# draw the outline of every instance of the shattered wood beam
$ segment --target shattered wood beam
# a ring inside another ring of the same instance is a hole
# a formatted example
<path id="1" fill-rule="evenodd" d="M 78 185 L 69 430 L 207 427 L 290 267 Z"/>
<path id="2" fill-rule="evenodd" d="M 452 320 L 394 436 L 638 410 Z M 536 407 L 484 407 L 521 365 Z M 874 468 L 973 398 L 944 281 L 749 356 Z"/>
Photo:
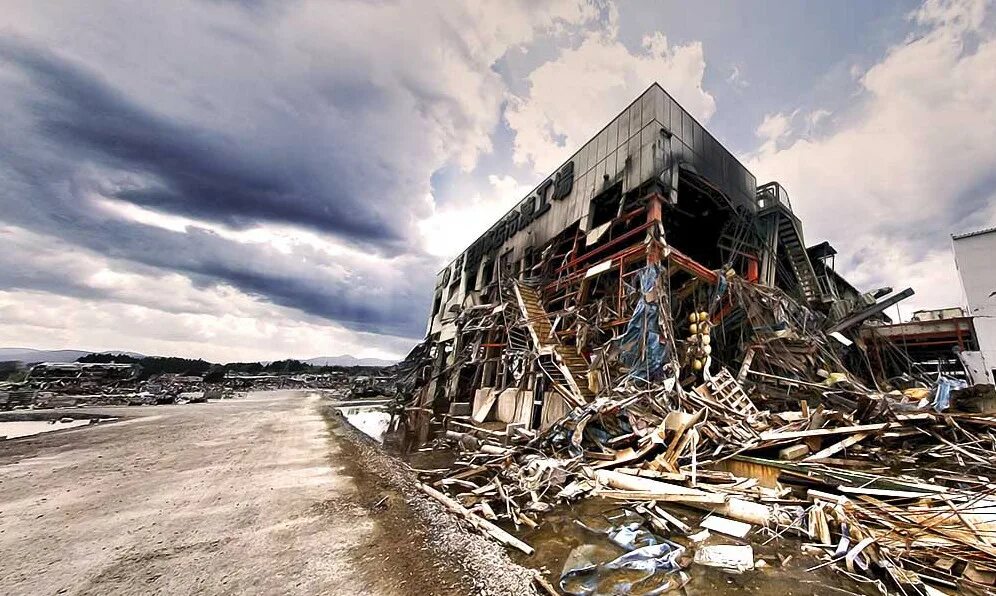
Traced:
<path id="1" fill-rule="evenodd" d="M 783 432 L 777 431 L 768 431 L 760 434 L 761 441 L 774 441 L 803 438 L 825 436 L 837 434 L 846 434 L 902 427 L 904 422 L 935 419 L 932 414 L 921 414 L 903 415 L 897 416 L 897 422 L 893 422 L 859 425 L 854 426 Z"/>
<path id="2" fill-rule="evenodd" d="M 725 498 L 725 502 L 712 504 L 708 502 L 710 493 L 700 490 L 629 475 L 607 470 L 599 470 L 594 473 L 597 483 L 622 491 L 633 491 L 644 494 L 667 495 L 668 502 L 681 502 L 694 507 L 706 509 L 739 520 L 758 525 L 767 526 L 775 517 L 774 511 L 766 505 L 736 498 Z M 664 500 L 659 498 L 650 500 Z"/>
<path id="3" fill-rule="evenodd" d="M 837 434 L 859 433 L 869 431 L 875 431 L 899 427 L 903 424 L 892 422 L 887 422 L 846 427 L 830 428 L 796 431 L 788 431 L 784 432 L 774 431 L 769 431 L 762 433 L 760 437 L 762 441 L 775 441 L 825 436 Z"/>
<path id="4" fill-rule="evenodd" d="M 836 443 L 803 459 L 804 462 L 809 462 L 827 458 L 836 453 L 865 439 L 873 433 L 868 431 L 866 432 L 859 432 Z"/>
<path id="5" fill-rule="evenodd" d="M 692 528 L 665 510 L 655 504 L 652 507 L 652 512 L 662 518 L 669 523 L 673 525 L 680 531 L 685 534 L 689 534 Z"/>
<path id="6" fill-rule="evenodd" d="M 534 549 L 494 524 L 481 518 L 467 509 L 450 497 L 420 482 L 418 487 L 424 492 L 442 504 L 449 510 L 461 516 L 477 528 L 503 544 L 513 547 L 528 555 L 533 553 Z"/>
<path id="7" fill-rule="evenodd" d="M 721 493 L 705 493 L 697 495 L 691 494 L 677 494 L 664 492 L 604 489 L 597 489 L 591 494 L 607 498 L 640 502 L 653 501 L 674 502 L 686 504 L 725 504 L 725 495 Z"/>

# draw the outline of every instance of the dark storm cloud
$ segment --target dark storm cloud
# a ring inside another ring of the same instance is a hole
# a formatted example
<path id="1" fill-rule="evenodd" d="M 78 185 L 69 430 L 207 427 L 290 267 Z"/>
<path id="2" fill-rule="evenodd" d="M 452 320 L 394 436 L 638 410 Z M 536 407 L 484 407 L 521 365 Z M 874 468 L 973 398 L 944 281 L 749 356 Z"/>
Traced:
<path id="1" fill-rule="evenodd" d="M 115 197 L 144 206 L 243 228 L 264 221 L 294 224 L 340 235 L 351 240 L 390 247 L 401 239 L 395 224 L 369 208 L 361 194 L 365 185 L 376 188 L 380 166 L 357 163 L 342 151 L 325 154 L 318 171 L 314 159 L 296 160 L 219 133 L 177 123 L 137 106 L 93 74 L 48 52 L 9 40 L 0 40 L 0 57 L 12 61 L 32 77 L 45 94 L 29 101 L 39 129 L 66 151 L 116 167 L 155 176 L 156 186 L 120 192 Z M 356 90 L 347 89 L 335 99 L 347 103 L 366 100 L 370 97 L 352 98 Z"/>
<path id="2" fill-rule="evenodd" d="M 208 287 L 221 283 L 230 285 L 245 293 L 339 323 L 353 330 L 418 338 L 423 332 L 428 306 L 427 286 L 431 285 L 435 261 L 425 257 L 403 257 L 394 269 L 351 274 L 345 279 L 329 272 L 336 263 L 326 255 L 301 248 L 288 255 L 264 245 L 232 242 L 206 230 L 190 228 L 184 233 L 112 221 L 80 221 L 70 230 L 63 224 L 75 243 L 95 252 L 120 261 L 115 264 L 117 269 L 130 269 L 146 275 L 165 270 L 185 274 L 197 285 Z M 87 299 L 115 299 L 113 289 L 92 287 L 86 278 L 94 272 L 73 259 L 33 261 L 27 248 L 6 243 L 8 249 L 0 252 L 0 287 L 7 289 L 28 289 Z M 72 251 L 72 246 L 59 245 L 49 252 Z M 171 312 L 169 301 L 165 300 L 157 308 Z"/>
<path id="3" fill-rule="evenodd" d="M 398 174 L 386 163 L 373 159 L 366 163 L 347 139 L 313 139 L 299 125 L 287 135 L 299 144 L 282 148 L 172 119 L 140 106 L 94 73 L 45 49 L 10 39 L 0 39 L 0 68 L 12 65 L 25 80 L 0 91 L 0 107 L 14 112 L 6 122 L 0 122 L 0 198 L 4 206 L 3 219 L 31 231 L 55 237 L 113 259 L 123 268 L 148 267 L 183 273 L 200 286 L 227 284 L 251 295 L 333 321 L 358 331 L 417 337 L 422 335 L 435 261 L 420 252 L 406 236 L 406 210 L 382 197 L 380 202 L 371 201 L 371 188 L 399 189 Z M 197 227 L 178 232 L 114 217 L 95 209 L 90 192 L 149 208 L 240 229 L 270 223 L 302 225 L 381 257 L 375 264 L 338 263 L 327 253 L 296 248 L 290 255 L 265 245 L 236 242 Z M 68 280 L 63 270 L 31 270 L 32 264 L 12 264 L 0 273 L 0 287 L 39 290 L 83 298 L 99 297 L 106 292 L 87 287 L 85 280 Z M 330 103 L 377 102 L 376 91 L 360 86 L 328 91 Z M 279 129 L 285 115 L 278 113 L 265 126 Z"/>

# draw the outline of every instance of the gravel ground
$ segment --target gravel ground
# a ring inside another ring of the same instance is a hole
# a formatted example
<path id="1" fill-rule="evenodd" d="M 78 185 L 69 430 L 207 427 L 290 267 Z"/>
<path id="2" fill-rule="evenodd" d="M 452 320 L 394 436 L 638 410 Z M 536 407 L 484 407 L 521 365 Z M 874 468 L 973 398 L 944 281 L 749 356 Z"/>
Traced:
<path id="1" fill-rule="evenodd" d="M 395 491 L 401 502 L 392 503 L 390 509 L 393 513 L 377 521 L 389 532 L 399 532 L 394 523 L 405 523 L 413 518 L 419 522 L 420 528 L 408 528 L 415 533 L 426 553 L 443 568 L 458 569 L 469 593 L 484 596 L 517 596 L 537 594 L 532 581 L 535 572 L 512 561 L 502 545 L 475 532 L 437 502 L 418 489 L 416 475 L 397 458 L 387 453 L 373 441 L 349 425 L 329 403 L 324 410 L 332 435 L 340 439 L 343 450 L 351 453 L 350 461 L 363 462 L 351 467 L 350 472 L 359 486 L 374 486 Z"/>
<path id="2" fill-rule="evenodd" d="M 205 404 L 73 410 L 74 414 L 90 413 L 121 416 L 121 421 L 0 442 L 0 594 L 123 594 L 281 594 L 462 596 L 468 594 L 507 595 L 532 593 L 529 572 L 512 564 L 499 546 L 463 530 L 451 516 L 416 493 L 412 478 L 398 471 L 399 464 L 321 413 L 325 402 L 307 392 L 272 392 Z"/>

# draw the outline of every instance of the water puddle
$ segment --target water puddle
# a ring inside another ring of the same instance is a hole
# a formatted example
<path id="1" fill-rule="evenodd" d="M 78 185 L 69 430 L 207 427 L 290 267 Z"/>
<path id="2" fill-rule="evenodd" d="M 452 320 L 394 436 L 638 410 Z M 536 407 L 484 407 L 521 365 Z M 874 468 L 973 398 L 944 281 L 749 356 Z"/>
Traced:
<path id="1" fill-rule="evenodd" d="M 370 437 L 379 443 L 383 443 L 384 438 L 391 420 L 391 416 L 382 405 L 355 405 L 335 408 L 346 418 L 348 423 L 364 434 Z"/>
<path id="2" fill-rule="evenodd" d="M 793 538 L 782 538 L 765 545 L 768 537 L 756 530 L 743 541 L 714 533 L 699 545 L 679 534 L 659 536 L 685 548 L 682 559 L 691 559 L 698 548 L 710 545 L 750 544 L 753 548 L 754 561 L 763 560 L 762 568 L 737 574 L 693 563 L 684 570 L 691 579 L 679 593 L 691 596 L 745 593 L 795 595 L 811 594 L 826 595 L 846 593 L 871 595 L 869 588 L 850 580 L 827 567 L 809 572 L 808 568 L 818 565 L 821 561 L 802 554 L 800 540 Z M 557 584 L 565 566 L 575 549 L 587 545 L 582 551 L 593 564 L 606 564 L 627 552 L 601 533 L 626 516 L 618 502 L 590 497 L 574 504 L 558 506 L 544 516 L 538 529 L 506 528 L 536 549 L 532 556 L 510 553 L 515 561 L 529 568 L 549 570 L 550 583 Z M 602 569 L 595 583 L 599 585 L 592 594 L 615 593 L 612 589 L 602 591 L 607 586 L 631 585 L 628 594 L 653 594 L 665 590 L 669 575 L 676 579 L 678 574 L 658 572 L 644 581 L 645 574 L 628 569 L 609 571 Z M 697 531 L 705 513 L 669 505 L 667 510 Z M 567 588 L 577 588 L 568 580 Z"/>
<path id="3" fill-rule="evenodd" d="M 0 437 L 5 437 L 11 439 L 36 435 L 49 432 L 89 425 L 91 419 L 75 419 L 67 422 L 40 420 L 24 421 L 6 421 L 0 422 Z"/>

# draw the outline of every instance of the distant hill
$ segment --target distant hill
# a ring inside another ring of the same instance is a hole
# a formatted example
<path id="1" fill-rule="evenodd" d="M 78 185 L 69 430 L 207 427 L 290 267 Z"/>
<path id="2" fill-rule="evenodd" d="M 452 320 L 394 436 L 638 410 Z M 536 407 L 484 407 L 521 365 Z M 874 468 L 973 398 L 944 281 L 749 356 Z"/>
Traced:
<path id="1" fill-rule="evenodd" d="M 137 358 L 145 358 L 146 356 L 137 352 L 117 351 L 94 352 L 81 350 L 42 350 L 27 348 L 0 348 L 0 361 L 19 361 L 26 364 L 32 364 L 40 362 L 74 362 L 84 356 L 95 353 L 106 354 L 122 354 Z M 359 358 L 349 355 L 314 357 L 303 362 L 317 366 L 342 366 L 346 367 L 359 366 L 379 367 L 388 366 L 397 362 L 373 358 Z"/>
<path id="2" fill-rule="evenodd" d="M 73 362 L 82 357 L 95 352 L 79 350 L 41 350 L 26 348 L 0 348 L 0 361 L 19 361 L 29 365 L 40 362 Z M 137 358 L 141 358 L 145 356 L 136 352 L 116 351 L 99 352 L 105 354 L 123 354 Z"/>
<path id="3" fill-rule="evenodd" d="M 312 358 L 303 362 L 316 366 L 342 366 L 346 367 L 359 366 L 381 367 L 393 365 L 397 361 L 392 361 L 373 358 L 359 358 L 349 355 L 342 355 L 338 356 L 329 356 Z"/>

